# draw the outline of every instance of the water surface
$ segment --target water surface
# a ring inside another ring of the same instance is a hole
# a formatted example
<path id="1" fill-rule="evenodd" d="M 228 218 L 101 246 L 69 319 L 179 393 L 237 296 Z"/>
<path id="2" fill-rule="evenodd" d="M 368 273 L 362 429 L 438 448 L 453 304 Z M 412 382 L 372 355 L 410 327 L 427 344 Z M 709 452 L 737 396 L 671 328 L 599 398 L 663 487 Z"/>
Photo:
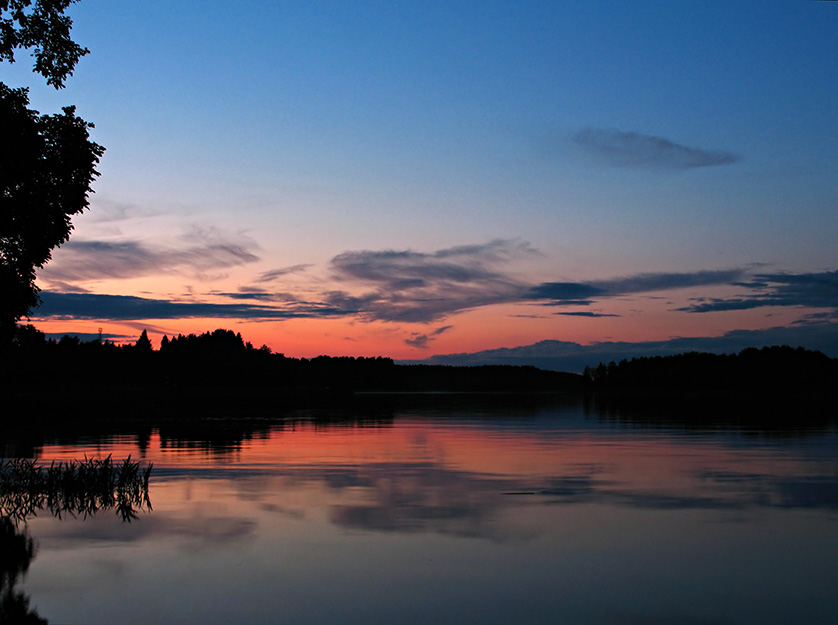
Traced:
<path id="1" fill-rule="evenodd" d="M 108 455 L 128 456 L 155 463 L 149 488 L 153 510 L 126 524 L 108 511 L 86 519 L 57 519 L 44 512 L 25 524 L 38 549 L 19 587 L 39 615 L 52 623 L 395 623 L 738 624 L 835 623 L 838 618 L 838 435 L 832 427 L 775 432 L 720 427 L 701 429 L 601 418 L 577 405 L 519 408 L 478 405 L 404 407 L 381 417 L 344 420 L 325 414 L 245 426 L 216 423 L 208 434 L 190 436 L 190 428 L 152 427 L 136 433 L 80 439 L 43 438 L 31 451 L 44 461 Z"/>

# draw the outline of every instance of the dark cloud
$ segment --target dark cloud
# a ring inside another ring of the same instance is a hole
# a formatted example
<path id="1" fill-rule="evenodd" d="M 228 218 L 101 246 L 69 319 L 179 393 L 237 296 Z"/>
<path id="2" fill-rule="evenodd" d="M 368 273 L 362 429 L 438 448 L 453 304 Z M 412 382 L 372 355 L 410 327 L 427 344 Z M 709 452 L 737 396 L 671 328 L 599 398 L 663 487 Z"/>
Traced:
<path id="1" fill-rule="evenodd" d="M 611 295 L 668 290 L 725 284 L 730 284 L 743 277 L 744 271 L 740 269 L 730 269 L 715 271 L 700 271 L 685 273 L 644 273 L 608 280 L 597 281 L 590 283 L 604 293 Z"/>
<path id="2" fill-rule="evenodd" d="M 52 283 L 70 282 L 111 278 L 123 279 L 179 271 L 200 275 L 202 272 L 254 262 L 260 259 L 253 252 L 257 245 L 248 239 L 228 240 L 216 233 L 202 234 L 193 233 L 181 238 L 187 244 L 181 248 L 173 249 L 153 246 L 134 240 L 116 242 L 72 240 L 62 246 L 54 260 L 38 274 Z"/>
<path id="3" fill-rule="evenodd" d="M 735 283 L 755 292 L 751 294 L 733 298 L 703 298 L 690 305 L 678 310 L 696 313 L 750 309 L 771 306 L 787 306 L 838 309 L 838 271 L 827 271 L 814 273 L 794 274 L 775 273 L 771 274 L 756 274 L 751 281 Z"/>
<path id="4" fill-rule="evenodd" d="M 573 312 L 557 312 L 553 314 L 558 315 L 566 316 L 587 317 L 594 318 L 607 317 L 617 317 L 621 316 L 616 314 L 598 313 L 587 311 L 575 311 Z"/>
<path id="5" fill-rule="evenodd" d="M 550 300 L 547 305 L 587 305 L 592 303 L 595 299 L 629 294 L 728 284 L 740 279 L 744 272 L 740 269 L 716 271 L 701 271 L 686 273 L 645 273 L 608 280 L 591 281 L 587 283 L 559 282 L 543 283 L 531 288 L 527 294 L 529 300 Z"/>
<path id="6" fill-rule="evenodd" d="M 794 325 L 814 325 L 825 322 L 838 322 L 838 309 L 826 312 L 820 312 L 806 315 L 792 323 Z"/>
<path id="7" fill-rule="evenodd" d="M 275 301 L 275 294 L 264 292 L 248 292 L 226 293 L 222 292 L 215 294 L 232 299 L 241 300 L 270 301 Z"/>
<path id="8" fill-rule="evenodd" d="M 120 320 L 153 319 L 210 318 L 274 319 L 328 317 L 344 316 L 356 312 L 337 309 L 326 304 L 294 302 L 282 307 L 244 304 L 222 304 L 198 302 L 177 302 L 166 300 L 113 295 L 41 292 L 43 302 L 32 317 L 58 319 L 103 319 Z"/>
<path id="9" fill-rule="evenodd" d="M 680 170 L 701 167 L 732 164 L 740 160 L 739 156 L 723 151 L 712 151 L 680 145 L 663 138 L 632 132 L 628 132 L 611 129 L 595 129 L 591 128 L 580 131 L 572 136 L 573 142 L 605 164 L 618 167 L 630 167 Z"/>
<path id="10" fill-rule="evenodd" d="M 590 284 L 565 282 L 548 282 L 536 286 L 530 289 L 527 294 L 528 298 L 535 300 L 551 300 L 565 304 L 587 305 L 592 302 L 593 297 L 605 295 L 603 290 Z"/>
<path id="11" fill-rule="evenodd" d="M 281 293 L 262 291 L 257 289 L 245 288 L 240 288 L 238 292 L 231 293 L 221 292 L 213 292 L 212 295 L 218 295 L 232 299 L 239 300 L 251 300 L 267 302 L 282 302 L 280 303 L 294 302 L 301 303 L 293 294 L 287 293 Z"/>

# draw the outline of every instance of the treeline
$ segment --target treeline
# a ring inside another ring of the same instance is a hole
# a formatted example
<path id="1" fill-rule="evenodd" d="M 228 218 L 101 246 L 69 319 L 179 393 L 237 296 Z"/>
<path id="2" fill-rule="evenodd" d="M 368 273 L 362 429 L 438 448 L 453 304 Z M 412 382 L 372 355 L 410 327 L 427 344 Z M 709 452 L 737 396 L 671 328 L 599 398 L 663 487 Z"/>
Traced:
<path id="1" fill-rule="evenodd" d="M 766 392 L 775 395 L 814 393 L 833 393 L 838 391 L 838 359 L 833 359 L 820 352 L 786 346 L 775 346 L 760 348 L 747 348 L 736 354 L 718 354 L 694 352 L 669 356 L 644 357 L 585 368 L 583 375 L 584 388 L 606 394 L 695 394 Z"/>
<path id="2" fill-rule="evenodd" d="M 340 357 L 290 358 L 264 347 L 256 348 L 237 333 L 222 329 L 204 333 L 164 337 L 156 351 L 144 330 L 134 344 L 118 345 L 108 341 L 81 341 L 76 337 L 65 336 L 59 340 L 48 339 L 33 327 L 27 325 L 19 331 L 17 339 L 4 356 L 1 385 L 82 388 L 264 388 L 297 392 L 406 391 L 552 391 L 575 390 L 580 381 L 579 375 L 540 370 L 534 367 L 498 366 L 458 367 L 420 365 L 400 366 L 387 357 Z"/>

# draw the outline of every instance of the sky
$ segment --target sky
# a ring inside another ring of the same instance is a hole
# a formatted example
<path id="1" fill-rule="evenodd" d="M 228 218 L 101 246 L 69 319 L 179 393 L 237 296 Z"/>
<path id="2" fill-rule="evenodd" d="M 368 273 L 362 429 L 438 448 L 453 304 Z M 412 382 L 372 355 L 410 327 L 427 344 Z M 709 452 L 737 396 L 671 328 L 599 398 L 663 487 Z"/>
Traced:
<path id="1" fill-rule="evenodd" d="M 749 332 L 757 343 L 802 332 L 810 349 L 836 344 L 838 311 L 838 3 L 777 1 L 497 2 L 263 2 L 83 0 L 71 7 L 74 40 L 90 49 L 63 90 L 57 92 L 31 73 L 31 58 L 0 64 L 0 79 L 11 86 L 30 85 L 31 106 L 47 114 L 71 103 L 95 127 L 91 137 L 106 148 L 89 211 L 74 219 L 75 232 L 38 274 L 43 302 L 31 321 L 43 331 L 132 340 L 145 328 L 152 337 L 227 328 L 287 356 L 346 355 L 411 359 L 523 346 L 547 340 L 593 345 L 604 342 L 662 342 Z"/>

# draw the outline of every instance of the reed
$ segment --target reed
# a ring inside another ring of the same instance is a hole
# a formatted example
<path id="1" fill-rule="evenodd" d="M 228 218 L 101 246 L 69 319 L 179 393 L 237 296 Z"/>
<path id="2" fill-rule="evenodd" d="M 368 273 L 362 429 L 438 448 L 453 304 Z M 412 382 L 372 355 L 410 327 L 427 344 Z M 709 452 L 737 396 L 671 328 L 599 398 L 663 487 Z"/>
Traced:
<path id="1" fill-rule="evenodd" d="M 33 460 L 25 459 L 0 460 L 0 516 L 7 517 L 17 522 L 33 517 L 45 509 L 60 519 L 66 515 L 88 517 L 100 511 L 113 509 L 126 522 L 137 518 L 138 512 L 152 510 L 148 490 L 152 464 L 142 467 L 140 462 L 133 462 L 130 456 L 121 462 L 114 462 L 110 455 L 103 459 L 89 458 L 42 465 Z"/>

